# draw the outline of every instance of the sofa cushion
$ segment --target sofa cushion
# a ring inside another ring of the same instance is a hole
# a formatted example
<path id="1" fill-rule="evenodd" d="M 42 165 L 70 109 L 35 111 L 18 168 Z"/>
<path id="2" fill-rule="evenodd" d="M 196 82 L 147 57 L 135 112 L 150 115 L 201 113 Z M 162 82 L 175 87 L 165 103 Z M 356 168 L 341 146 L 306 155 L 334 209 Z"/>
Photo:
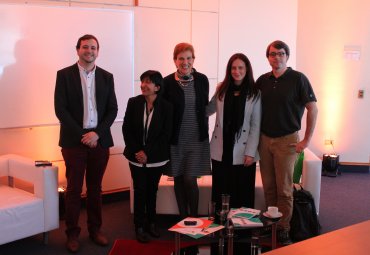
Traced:
<path id="1" fill-rule="evenodd" d="M 4 157 L 0 157 L 0 177 L 2 176 L 6 176 L 10 175 L 8 173 L 8 159 Z"/>
<path id="2" fill-rule="evenodd" d="M 174 190 L 174 181 L 169 177 L 165 175 L 162 175 L 159 185 L 157 195 L 157 199 L 156 210 L 158 214 L 178 214 L 178 209 L 175 195 Z M 207 215 L 208 207 L 208 203 L 211 199 L 211 194 L 212 176 L 208 175 L 209 176 L 203 176 L 197 179 L 199 190 L 199 202 L 198 213 L 201 215 Z M 257 166 L 256 174 L 255 187 L 255 209 L 265 210 L 264 194 L 261 177 L 260 173 L 259 166 Z M 130 205 L 131 213 L 133 213 L 133 198 L 134 194 L 131 182 L 130 193 Z"/>
<path id="3" fill-rule="evenodd" d="M 174 192 L 174 182 L 170 176 L 163 175 L 160 180 L 159 186 L 157 194 L 157 214 L 178 214 L 178 210 L 175 193 Z M 208 215 L 208 203 L 211 199 L 211 191 L 212 177 L 209 175 L 203 176 L 197 179 L 199 190 L 199 198 L 198 211 L 200 215 Z"/>
<path id="4" fill-rule="evenodd" d="M 0 219 L 1 225 L 0 244 L 19 239 L 42 232 L 44 228 L 44 217 L 43 200 L 35 196 L 31 193 L 18 189 L 3 185 L 0 185 Z"/>

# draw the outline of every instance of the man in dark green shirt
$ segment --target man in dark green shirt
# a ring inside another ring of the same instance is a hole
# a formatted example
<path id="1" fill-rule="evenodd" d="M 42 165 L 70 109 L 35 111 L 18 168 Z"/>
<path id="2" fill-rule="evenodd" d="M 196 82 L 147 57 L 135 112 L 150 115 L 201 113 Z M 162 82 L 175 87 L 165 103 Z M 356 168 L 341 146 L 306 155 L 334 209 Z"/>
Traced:
<path id="1" fill-rule="evenodd" d="M 292 192 L 294 164 L 298 153 L 302 152 L 309 145 L 314 129 L 318 112 L 316 102 L 316 98 L 310 83 L 305 75 L 286 66 L 289 58 L 290 52 L 288 45 L 281 41 L 274 41 L 267 47 L 266 56 L 273 70 L 265 74 L 258 78 L 256 85 L 261 90 L 262 100 L 262 111 L 261 134 L 259 149 L 261 159 L 260 164 L 261 175 L 265 194 L 266 206 L 277 206 L 283 215 L 281 220 L 278 224 L 278 238 L 280 243 L 284 245 L 292 243 L 289 236 L 290 224 L 289 224 L 292 214 L 293 195 Z M 298 132 L 301 128 L 301 121 L 305 108 L 307 111 L 306 128 L 304 138 L 300 140 Z"/>

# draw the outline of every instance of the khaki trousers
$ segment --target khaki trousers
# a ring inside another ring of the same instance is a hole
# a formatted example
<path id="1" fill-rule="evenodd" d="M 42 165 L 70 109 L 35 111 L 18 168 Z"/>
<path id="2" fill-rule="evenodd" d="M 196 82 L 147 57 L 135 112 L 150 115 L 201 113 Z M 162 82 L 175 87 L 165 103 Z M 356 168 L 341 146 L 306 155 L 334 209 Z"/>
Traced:
<path id="1" fill-rule="evenodd" d="M 292 215 L 293 195 L 292 189 L 293 185 L 293 176 L 294 166 L 297 156 L 294 144 L 298 142 L 299 140 L 298 132 L 296 132 L 285 136 L 274 138 L 269 137 L 263 134 L 261 134 L 259 146 L 260 160 L 260 168 L 266 204 L 266 206 L 277 206 L 283 215 L 278 225 L 280 229 L 283 229 L 289 231 L 290 227 L 290 220 Z"/>

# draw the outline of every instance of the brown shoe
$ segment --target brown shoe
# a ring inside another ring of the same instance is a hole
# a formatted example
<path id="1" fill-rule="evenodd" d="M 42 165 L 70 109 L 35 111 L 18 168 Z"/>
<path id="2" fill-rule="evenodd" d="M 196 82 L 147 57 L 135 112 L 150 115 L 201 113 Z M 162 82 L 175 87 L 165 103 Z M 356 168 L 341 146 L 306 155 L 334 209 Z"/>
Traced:
<path id="1" fill-rule="evenodd" d="M 77 238 L 75 237 L 68 237 L 66 244 L 66 247 L 69 252 L 73 253 L 77 253 L 79 251 L 80 245 Z"/>
<path id="2" fill-rule="evenodd" d="M 107 246 L 109 243 L 108 239 L 100 232 L 98 232 L 90 234 L 90 239 L 96 244 L 102 246 Z"/>

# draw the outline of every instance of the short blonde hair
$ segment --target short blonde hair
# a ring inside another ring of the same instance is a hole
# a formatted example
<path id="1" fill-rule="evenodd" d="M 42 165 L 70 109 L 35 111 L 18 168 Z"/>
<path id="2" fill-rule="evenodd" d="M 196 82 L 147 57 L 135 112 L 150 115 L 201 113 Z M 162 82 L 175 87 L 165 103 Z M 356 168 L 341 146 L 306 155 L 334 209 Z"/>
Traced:
<path id="1" fill-rule="evenodd" d="M 182 52 L 187 51 L 191 51 L 193 59 L 194 57 L 195 59 L 194 49 L 192 45 L 188 43 L 183 42 L 178 44 L 177 44 L 174 49 L 173 55 L 173 59 L 176 60 L 179 53 L 180 54 Z"/>

